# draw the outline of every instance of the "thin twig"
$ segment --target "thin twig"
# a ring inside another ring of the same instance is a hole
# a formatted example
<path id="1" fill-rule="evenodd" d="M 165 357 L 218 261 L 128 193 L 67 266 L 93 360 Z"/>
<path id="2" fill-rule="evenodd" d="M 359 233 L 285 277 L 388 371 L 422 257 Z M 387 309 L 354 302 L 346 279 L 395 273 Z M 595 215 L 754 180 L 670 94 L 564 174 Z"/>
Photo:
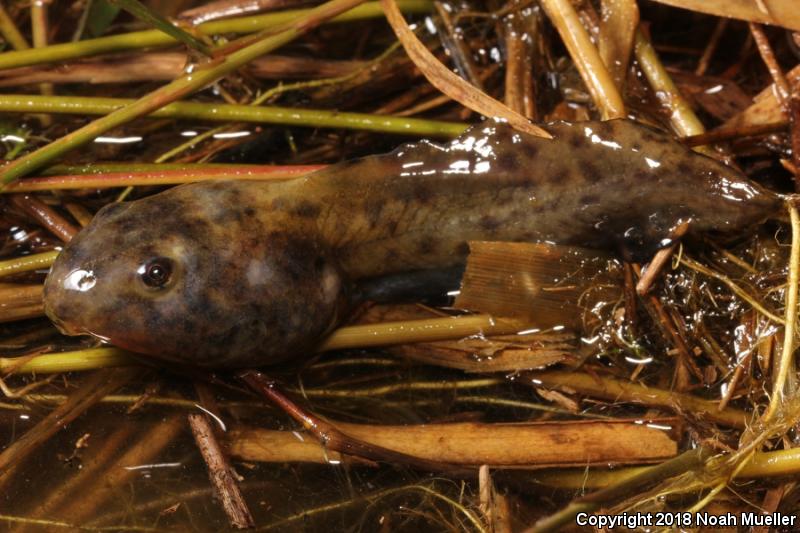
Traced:
<path id="1" fill-rule="evenodd" d="M 255 522 L 244 499 L 233 471 L 215 436 L 207 415 L 203 414 L 189 414 L 188 419 L 191 430 L 198 448 L 206 464 L 210 480 L 232 527 L 239 529 L 254 527 Z"/>
<path id="2" fill-rule="evenodd" d="M 690 221 L 685 221 L 672 231 L 670 238 L 672 244 L 658 251 L 648 265 L 646 265 L 640 278 L 636 285 L 636 291 L 638 295 L 642 296 L 648 293 L 658 275 L 659 275 L 671 258 L 679 243 L 679 239 L 686 234 L 690 226 Z"/>
<path id="3" fill-rule="evenodd" d="M 11 196 L 11 202 L 17 207 L 39 222 L 44 227 L 64 242 L 68 242 L 78 233 L 79 229 L 69 222 L 65 218 L 35 197 L 25 194 Z"/>
<path id="4" fill-rule="evenodd" d="M 710 61 L 718 46 L 720 40 L 730 20 L 721 16 L 718 21 L 710 38 L 706 46 L 695 70 L 695 75 L 699 76 L 703 76 L 708 68 Z"/>
<path id="5" fill-rule="evenodd" d="M 768 39 L 764 33 L 761 25 L 751 22 L 748 25 L 762 59 L 770 74 L 777 89 L 777 95 L 780 103 L 786 108 L 791 91 L 789 85 L 777 60 Z"/>

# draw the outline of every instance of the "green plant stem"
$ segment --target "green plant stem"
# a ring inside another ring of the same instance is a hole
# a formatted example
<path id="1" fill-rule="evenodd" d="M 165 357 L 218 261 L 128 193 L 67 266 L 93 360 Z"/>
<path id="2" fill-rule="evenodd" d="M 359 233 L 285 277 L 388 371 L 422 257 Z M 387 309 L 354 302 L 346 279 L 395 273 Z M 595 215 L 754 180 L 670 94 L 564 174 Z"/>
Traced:
<path id="1" fill-rule="evenodd" d="M 21 34 L 2 4 L 0 4 L 0 33 L 4 38 L 14 49 L 19 51 L 30 49 L 30 46 L 22 34 Z M 5 56 L 12 52 L 4 52 L 0 57 Z"/>
<path id="2" fill-rule="evenodd" d="M 123 172 L 111 172 L 103 174 L 80 174 L 27 178 L 16 181 L 2 189 L 0 193 L 12 193 L 93 188 L 104 188 L 163 185 L 173 185 L 211 180 L 284 180 L 296 178 L 325 167 L 322 165 L 261 166 L 257 165 L 248 165 L 240 167 L 202 168 L 205 165 L 197 165 L 201 168 L 188 168 L 175 170 L 152 168 L 145 171 Z M 0 275 L 4 274 L 0 267 Z"/>
<path id="3" fill-rule="evenodd" d="M 53 45 L 41 49 L 12 51 L 0 54 L 0 70 L 5 69 L 54 62 L 61 62 L 82 57 L 131 50 L 168 46 L 177 43 L 172 37 L 156 29 Z M 285 23 L 310 12 L 310 9 L 284 11 L 257 16 L 249 16 L 211 22 L 197 26 L 196 31 L 204 35 L 225 34 L 248 34 Z M 369 2 L 333 18 L 330 22 L 348 22 L 383 17 L 380 5 L 376 2 Z M 429 13 L 432 8 L 431 0 L 402 0 L 397 3 L 405 13 Z"/>
<path id="4" fill-rule="evenodd" d="M 262 165 L 213 163 L 139 163 L 133 162 L 95 162 L 73 165 L 54 165 L 40 171 L 39 176 L 89 175 L 94 175 L 110 173 L 124 173 L 133 174 L 139 172 L 157 172 L 169 170 L 189 172 L 195 170 L 228 169 L 241 169 L 250 168 L 255 171 Z"/>
<path id="5" fill-rule="evenodd" d="M 16 373 L 28 373 L 45 374 L 81 371 L 113 367 L 137 365 L 139 364 L 129 353 L 117 348 L 98 348 L 43 355 L 33 357 L 20 364 L 20 358 L 0 358 L 0 372 L 4 373 L 12 371 Z"/>
<path id="6" fill-rule="evenodd" d="M 186 102 L 173 102 L 147 115 L 152 118 L 165 118 L 269 124 L 315 127 L 326 127 L 449 138 L 459 135 L 469 125 L 464 123 L 327 110 L 293 108 L 274 106 L 259 106 Z M 138 102 L 131 99 L 57 96 L 48 98 L 40 95 L 8 95 L 0 95 L 0 112 L 11 112 L 104 115 L 121 111 Z"/>
<path id="7" fill-rule="evenodd" d="M 173 39 L 183 43 L 207 56 L 211 56 L 211 50 L 208 46 L 198 39 L 178 26 L 174 25 L 164 17 L 150 9 L 137 0 L 106 0 L 120 7 L 135 17 L 169 36 Z"/>
<path id="8" fill-rule="evenodd" d="M 322 20 L 327 20 L 360 4 L 363 0 L 331 0 L 290 21 L 278 31 L 246 47 L 232 53 L 219 62 L 201 65 L 185 75 L 126 106 L 88 124 L 41 148 L 14 161 L 0 171 L 0 181 L 5 184 L 47 165 L 60 156 L 89 142 L 98 136 L 114 128 L 150 113 L 199 90 L 256 58 L 284 45 L 321 24 Z"/>
<path id="9" fill-rule="evenodd" d="M 58 255 L 59 251 L 52 251 L 42 253 L 29 255 L 0 261 L 0 277 L 6 276 L 23 272 L 41 269 L 45 268 L 49 268 L 52 263 Z"/>

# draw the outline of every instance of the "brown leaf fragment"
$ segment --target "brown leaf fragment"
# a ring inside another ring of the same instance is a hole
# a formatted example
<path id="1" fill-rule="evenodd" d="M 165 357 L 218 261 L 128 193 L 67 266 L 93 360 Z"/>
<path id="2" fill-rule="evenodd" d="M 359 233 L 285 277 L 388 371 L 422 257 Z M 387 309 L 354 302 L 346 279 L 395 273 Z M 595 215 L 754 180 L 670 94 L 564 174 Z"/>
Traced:
<path id="1" fill-rule="evenodd" d="M 800 11 L 796 0 L 658 0 L 650 0 L 672 6 L 717 16 L 773 25 L 795 30 L 800 30 Z"/>
<path id="2" fill-rule="evenodd" d="M 525 117 L 471 85 L 443 65 L 424 45 L 411 30 L 394 0 L 381 0 L 381 4 L 388 21 L 409 56 L 431 84 L 444 93 L 468 108 L 489 118 L 506 120 L 510 125 L 519 131 L 545 138 L 553 138 L 549 133 L 532 123 Z"/>

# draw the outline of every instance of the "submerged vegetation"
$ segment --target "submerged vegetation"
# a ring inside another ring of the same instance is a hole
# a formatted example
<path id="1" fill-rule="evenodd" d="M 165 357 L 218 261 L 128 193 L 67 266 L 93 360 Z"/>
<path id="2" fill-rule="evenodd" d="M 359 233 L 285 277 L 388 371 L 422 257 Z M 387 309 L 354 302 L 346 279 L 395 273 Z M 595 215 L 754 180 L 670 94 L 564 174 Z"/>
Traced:
<path id="1" fill-rule="evenodd" d="M 800 272 L 800 218 L 794 200 L 800 181 L 800 17 L 792 1 L 652 0 L 514 0 L 493 2 L 225 0 L 73 0 L 49 3 L 11 0 L 0 4 L 0 208 L 0 391 L 0 522 L 7 531 L 71 530 L 212 531 L 232 527 L 276 530 L 578 531 L 577 514 L 635 512 L 797 514 L 800 503 L 796 426 L 800 421 L 800 387 L 795 360 Z M 546 121 L 629 118 L 670 131 L 689 146 L 739 168 L 755 181 L 787 196 L 785 211 L 739 235 L 686 237 L 688 226 L 675 227 L 667 246 L 640 264 L 592 251 L 475 242 L 461 292 L 451 305 L 364 305 L 308 359 L 239 375 L 184 369 L 165 372 L 132 354 L 82 337 L 63 337 L 42 314 L 42 282 L 57 253 L 103 205 L 146 197 L 171 185 L 210 179 L 287 180 L 344 159 L 390 150 L 409 138 L 452 138 L 483 117 L 499 117 L 526 132 L 547 138 Z M 520 282 L 533 278 L 545 289 L 528 295 Z"/>

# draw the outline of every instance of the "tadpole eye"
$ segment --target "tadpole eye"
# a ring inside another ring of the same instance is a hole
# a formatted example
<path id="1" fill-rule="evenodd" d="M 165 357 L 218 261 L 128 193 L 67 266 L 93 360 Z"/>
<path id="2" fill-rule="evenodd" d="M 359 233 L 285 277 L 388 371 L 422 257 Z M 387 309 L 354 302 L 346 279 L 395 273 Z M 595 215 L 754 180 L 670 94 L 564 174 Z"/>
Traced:
<path id="1" fill-rule="evenodd" d="M 162 288 L 170 281 L 173 270 L 173 265 L 170 259 L 163 257 L 159 257 L 150 260 L 145 263 L 139 268 L 138 272 L 144 284 L 151 288 Z"/>

